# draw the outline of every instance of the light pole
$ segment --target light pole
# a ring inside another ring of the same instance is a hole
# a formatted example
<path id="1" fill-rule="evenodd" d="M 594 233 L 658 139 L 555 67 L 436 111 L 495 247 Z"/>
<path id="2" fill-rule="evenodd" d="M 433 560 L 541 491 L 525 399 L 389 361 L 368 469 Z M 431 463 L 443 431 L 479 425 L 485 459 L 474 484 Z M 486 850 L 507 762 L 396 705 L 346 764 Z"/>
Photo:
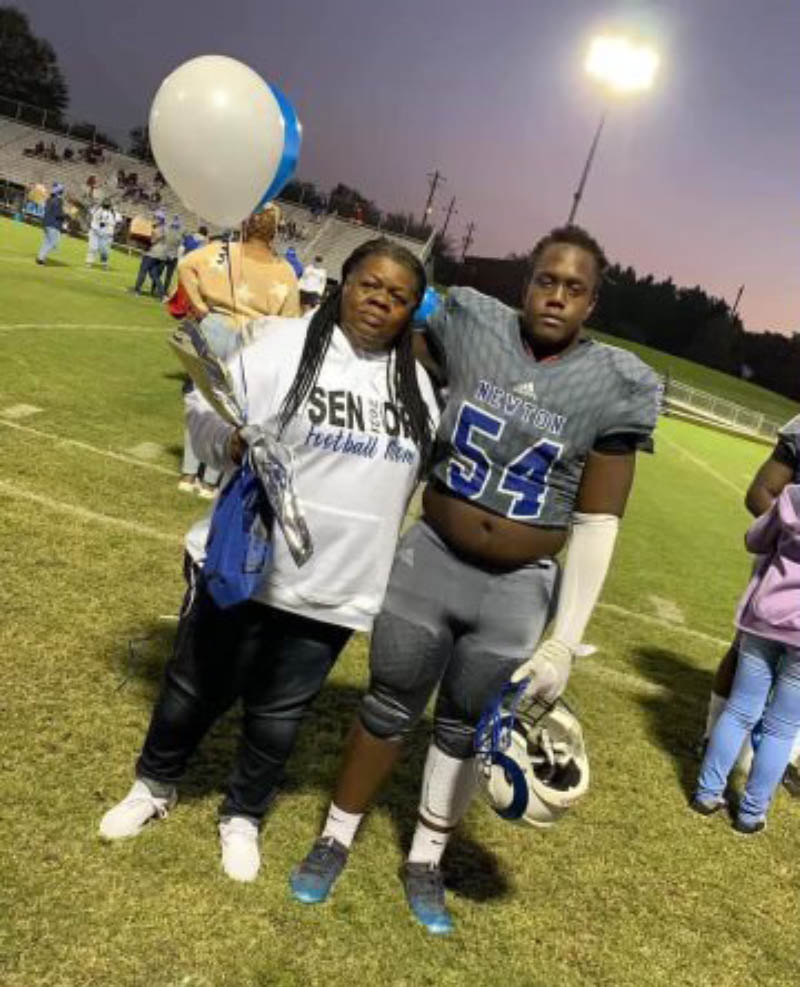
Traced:
<path id="1" fill-rule="evenodd" d="M 586 72 L 601 83 L 607 94 L 622 95 L 642 91 L 651 88 L 660 58 L 653 48 L 635 43 L 623 37 L 615 36 L 600 36 L 592 40 L 585 64 Z M 589 150 L 573 200 L 567 221 L 568 226 L 573 223 L 594 158 L 599 140 L 606 121 L 608 109 L 608 104 L 603 110 Z"/>

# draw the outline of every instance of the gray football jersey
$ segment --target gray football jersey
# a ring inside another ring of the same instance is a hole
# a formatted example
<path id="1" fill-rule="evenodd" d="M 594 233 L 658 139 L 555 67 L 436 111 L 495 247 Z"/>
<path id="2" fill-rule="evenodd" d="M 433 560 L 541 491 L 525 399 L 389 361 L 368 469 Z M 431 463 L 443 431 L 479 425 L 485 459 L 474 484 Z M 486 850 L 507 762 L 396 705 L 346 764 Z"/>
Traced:
<path id="1" fill-rule="evenodd" d="M 653 371 L 631 352 L 586 339 L 560 358 L 536 362 L 522 343 L 518 313 L 495 299 L 464 287 L 451 289 L 445 301 L 426 326 L 432 350 L 443 363 L 450 392 L 437 433 L 432 473 L 453 493 L 494 513 L 537 526 L 559 528 L 569 525 L 587 455 L 599 439 L 623 434 L 636 436 L 639 446 L 648 448 L 657 417 L 661 381 Z"/>

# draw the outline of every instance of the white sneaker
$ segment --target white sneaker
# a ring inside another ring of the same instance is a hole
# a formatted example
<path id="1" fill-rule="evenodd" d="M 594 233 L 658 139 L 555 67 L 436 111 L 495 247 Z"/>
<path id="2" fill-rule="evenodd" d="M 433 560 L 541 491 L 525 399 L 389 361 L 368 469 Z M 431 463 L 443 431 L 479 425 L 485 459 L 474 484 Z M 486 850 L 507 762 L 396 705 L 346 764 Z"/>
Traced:
<path id="1" fill-rule="evenodd" d="M 231 879 L 243 882 L 253 882 L 257 876 L 260 866 L 260 858 L 258 844 L 258 826 L 248 818 L 241 816 L 232 816 L 221 821 L 219 826 L 222 854 L 222 865 L 225 872 Z"/>
<path id="2" fill-rule="evenodd" d="M 208 500 L 214 500 L 217 496 L 218 492 L 218 488 L 210 486 L 200 481 L 198 481 L 196 489 L 199 497 Z"/>
<path id="3" fill-rule="evenodd" d="M 99 835 L 109 841 L 138 835 L 146 823 L 153 818 L 164 819 L 177 802 L 177 791 L 173 788 L 168 796 L 164 798 L 154 796 L 146 784 L 138 778 L 123 800 L 106 812 L 99 825 Z"/>

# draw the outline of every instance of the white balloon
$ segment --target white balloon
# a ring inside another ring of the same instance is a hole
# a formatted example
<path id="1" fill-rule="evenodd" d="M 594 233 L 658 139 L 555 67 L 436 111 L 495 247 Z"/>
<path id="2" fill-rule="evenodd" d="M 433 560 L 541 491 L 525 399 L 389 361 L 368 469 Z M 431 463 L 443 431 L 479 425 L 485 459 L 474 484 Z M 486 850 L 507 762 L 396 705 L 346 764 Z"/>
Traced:
<path id="1" fill-rule="evenodd" d="M 181 65 L 163 81 L 152 103 L 149 122 L 150 143 L 159 169 L 187 208 L 213 223 L 223 227 L 235 226 L 253 211 L 275 176 L 283 153 L 285 124 L 279 105 L 268 85 L 257 73 L 239 61 L 225 56 L 209 55 L 195 58 Z"/>

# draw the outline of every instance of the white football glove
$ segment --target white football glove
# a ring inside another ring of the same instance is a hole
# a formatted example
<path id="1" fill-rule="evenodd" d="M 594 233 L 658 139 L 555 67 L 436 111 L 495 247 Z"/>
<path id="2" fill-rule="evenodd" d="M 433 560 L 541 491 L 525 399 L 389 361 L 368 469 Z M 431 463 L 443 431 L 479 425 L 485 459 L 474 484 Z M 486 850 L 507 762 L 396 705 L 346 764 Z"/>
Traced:
<path id="1" fill-rule="evenodd" d="M 563 692 L 567 684 L 573 660 L 573 649 L 561 640 L 551 638 L 539 645 L 532 657 L 516 669 L 511 678 L 511 682 L 518 682 L 525 678 L 530 678 L 524 694 L 527 699 L 535 698 L 549 704 L 554 702 Z"/>

